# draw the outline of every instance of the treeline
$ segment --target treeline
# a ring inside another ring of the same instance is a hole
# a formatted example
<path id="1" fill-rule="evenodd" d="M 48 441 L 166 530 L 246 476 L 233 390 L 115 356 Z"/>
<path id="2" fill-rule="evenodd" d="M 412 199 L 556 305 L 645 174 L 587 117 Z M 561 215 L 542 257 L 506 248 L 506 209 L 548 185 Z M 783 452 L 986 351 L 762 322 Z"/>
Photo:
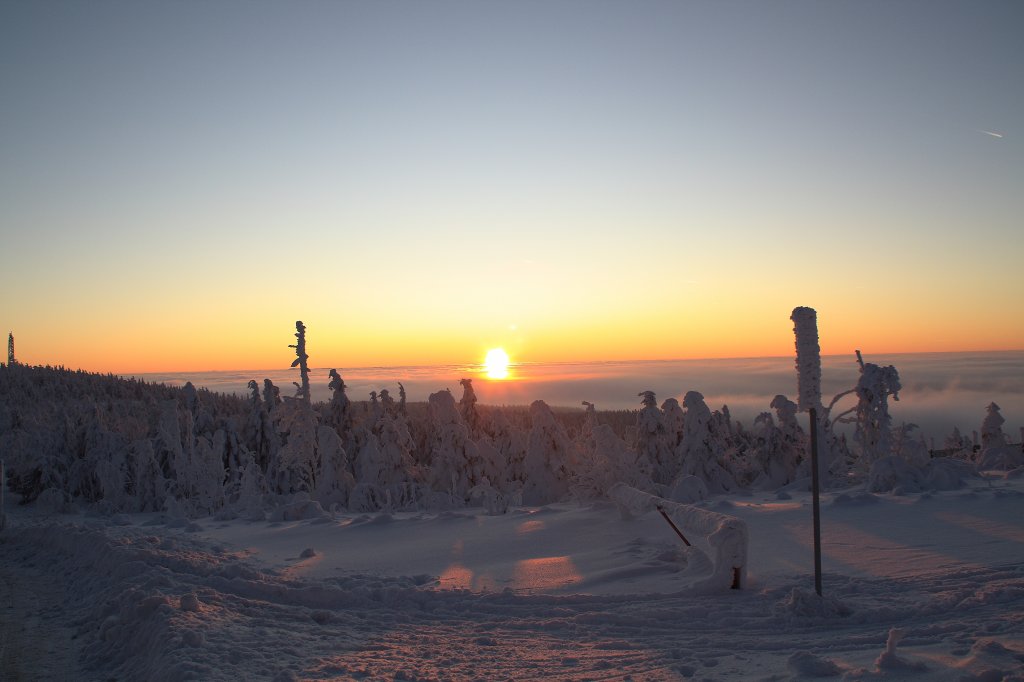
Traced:
<path id="1" fill-rule="evenodd" d="M 732 419 L 726 406 L 712 411 L 697 390 L 659 404 L 653 392 L 641 393 L 639 410 L 599 411 L 587 402 L 585 410 L 553 410 L 541 400 L 520 408 L 479 405 L 470 379 L 463 380 L 460 399 L 447 390 L 432 394 L 426 403 L 408 403 L 401 383 L 397 399 L 387 390 L 371 394 L 369 401 L 351 402 L 342 378 L 332 370 L 329 402 L 311 403 L 303 326 L 297 324 L 296 363 L 300 376 L 295 397 L 286 396 L 269 380 L 249 382 L 250 395 L 244 397 L 54 367 L 0 366 L 0 457 L 6 461 L 8 487 L 26 503 L 36 502 L 62 511 L 84 506 L 108 513 L 162 511 L 191 517 L 214 514 L 259 517 L 284 504 L 301 516 L 335 508 L 354 511 L 440 509 L 479 505 L 499 514 L 513 504 L 539 505 L 567 499 L 598 500 L 618 481 L 685 503 L 745 488 L 774 490 L 806 479 L 808 435 L 797 421 L 797 405 L 781 394 L 747 428 Z M 991 405 L 983 423 L 980 452 L 955 429 L 945 444 L 948 457 L 934 459 L 913 427 L 891 425 L 887 398 L 900 389 L 896 370 L 863 363 L 855 408 L 834 416 L 825 408 L 819 427 L 824 476 L 836 487 L 862 482 L 871 490 L 950 488 L 960 486 L 976 467 L 1009 469 L 1024 463 L 1019 447 L 1007 446 L 997 405 Z M 854 424 L 852 442 L 835 431 L 836 423 Z"/>

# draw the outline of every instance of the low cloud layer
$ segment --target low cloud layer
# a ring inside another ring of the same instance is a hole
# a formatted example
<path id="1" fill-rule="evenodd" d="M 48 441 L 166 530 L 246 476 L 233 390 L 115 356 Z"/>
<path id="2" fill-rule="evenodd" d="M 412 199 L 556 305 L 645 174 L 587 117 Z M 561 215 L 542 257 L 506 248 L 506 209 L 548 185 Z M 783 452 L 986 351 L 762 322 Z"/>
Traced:
<path id="1" fill-rule="evenodd" d="M 670 397 L 680 398 L 689 390 L 699 390 L 713 410 L 727 404 L 733 417 L 748 425 L 761 411 L 768 411 L 772 397 L 781 393 L 795 400 L 796 378 L 793 358 L 763 358 L 651 362 L 530 365 L 516 367 L 513 381 L 489 381 L 474 367 L 338 368 L 346 382 L 351 400 L 367 400 L 371 390 L 388 389 L 397 398 L 399 380 L 404 384 L 411 401 L 424 401 L 430 393 L 447 388 L 461 397 L 460 377 L 474 377 L 474 387 L 481 402 L 489 404 L 526 404 L 538 398 L 557 406 L 578 406 L 585 400 L 595 403 L 599 409 L 637 409 L 639 391 L 655 390 L 659 402 Z M 898 400 L 889 407 L 895 423 L 916 423 L 926 436 L 935 438 L 938 446 L 955 425 L 966 435 L 979 428 L 989 403 L 997 402 L 1005 419 L 1004 430 L 1014 442 L 1020 438 L 1020 427 L 1024 425 L 1024 352 L 897 354 L 881 357 L 865 356 L 864 361 L 897 367 L 903 387 Z M 181 373 L 145 376 L 149 380 L 180 384 L 189 381 L 212 390 L 245 394 L 248 380 L 271 378 L 284 394 L 292 393 L 291 382 L 298 379 L 297 369 L 248 372 Z M 856 385 L 859 369 L 854 355 L 823 357 L 823 395 L 825 400 Z M 327 369 L 316 369 L 312 376 L 314 400 L 329 400 Z M 848 396 L 836 407 L 839 412 L 855 404 L 853 396 Z"/>

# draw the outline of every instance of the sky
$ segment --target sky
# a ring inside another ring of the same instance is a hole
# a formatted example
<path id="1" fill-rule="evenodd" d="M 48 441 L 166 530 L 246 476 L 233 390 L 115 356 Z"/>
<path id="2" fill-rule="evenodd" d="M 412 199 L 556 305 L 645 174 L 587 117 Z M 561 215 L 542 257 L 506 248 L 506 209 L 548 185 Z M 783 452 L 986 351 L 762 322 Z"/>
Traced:
<path id="1" fill-rule="evenodd" d="M 278 367 L 291 363 L 295 319 L 305 321 L 314 365 L 347 367 L 471 362 L 502 345 L 514 361 L 539 362 L 778 356 L 793 354 L 792 308 L 815 307 L 825 354 L 1023 349 L 1024 248 L 1024 40 L 1024 4 L 1017 2 L 226 2 L 8 2 L 0 3 L 0 324 L 15 335 L 19 361 L 121 373 Z"/>

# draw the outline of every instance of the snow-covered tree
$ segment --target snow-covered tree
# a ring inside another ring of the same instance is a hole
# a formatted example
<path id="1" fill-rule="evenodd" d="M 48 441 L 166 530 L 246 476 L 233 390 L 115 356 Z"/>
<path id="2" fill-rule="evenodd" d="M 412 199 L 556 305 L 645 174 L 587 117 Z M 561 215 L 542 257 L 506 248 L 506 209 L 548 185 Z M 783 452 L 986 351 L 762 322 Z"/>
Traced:
<path id="1" fill-rule="evenodd" d="M 881 367 L 872 363 L 864 363 L 859 350 L 856 355 L 860 366 L 860 376 L 855 390 L 858 400 L 856 407 L 856 426 L 853 441 L 859 445 L 861 468 L 866 471 L 877 459 L 892 454 L 893 445 L 891 417 L 889 413 L 888 400 L 889 395 L 898 401 L 898 392 L 902 388 L 897 370 L 892 366 Z"/>
<path id="2" fill-rule="evenodd" d="M 470 438 L 469 431 L 449 390 L 432 393 L 428 399 L 430 418 L 430 433 L 427 447 L 429 465 L 428 482 L 433 491 L 450 493 L 453 503 L 461 504 L 468 500 L 468 490 L 480 482 L 472 479 L 473 464 L 477 457 L 476 445 Z"/>
<path id="3" fill-rule="evenodd" d="M 401 382 L 398 382 L 399 390 L 399 400 L 398 409 L 400 414 L 404 417 L 408 417 L 407 404 L 407 395 L 404 386 Z"/>
<path id="4" fill-rule="evenodd" d="M 977 467 L 979 471 L 992 470 L 1007 470 L 1016 468 L 1024 465 L 1024 452 L 1019 448 L 1008 446 L 1002 427 L 1005 421 L 1000 412 L 1000 407 L 993 402 L 986 407 L 986 414 L 981 427 L 981 451 L 978 458 Z"/>
<path id="5" fill-rule="evenodd" d="M 282 401 L 280 394 L 280 389 L 274 385 L 271 379 L 267 378 L 264 381 L 263 397 L 267 412 L 272 412 Z"/>
<path id="6" fill-rule="evenodd" d="M 637 395 L 642 398 L 642 407 L 637 416 L 636 437 L 636 448 L 638 456 L 650 462 L 653 468 L 651 474 L 655 483 L 667 485 L 673 480 L 678 470 L 678 464 L 669 443 L 669 435 L 666 429 L 662 413 L 658 408 L 654 391 L 643 391 Z"/>
<path id="7" fill-rule="evenodd" d="M 532 425 L 528 440 L 527 449 L 523 464 L 524 474 L 523 503 L 529 505 L 541 505 L 560 500 L 568 493 L 570 476 L 576 464 L 576 455 L 571 442 L 563 426 L 555 418 L 549 406 L 543 400 L 535 400 L 530 407 L 530 414 Z"/>
<path id="8" fill-rule="evenodd" d="M 478 400 L 472 385 L 472 379 L 466 378 L 460 379 L 460 384 L 463 388 L 463 394 L 459 404 L 459 411 L 470 432 L 475 435 L 479 430 L 479 415 L 476 408 Z"/>
<path id="9" fill-rule="evenodd" d="M 721 459 L 725 453 L 725 443 L 712 432 L 712 414 L 700 392 L 690 391 L 684 395 L 683 404 L 685 411 L 683 437 L 676 451 L 676 455 L 681 464 L 679 476 L 695 476 L 703 480 L 712 494 L 727 492 L 736 489 L 736 482 L 730 472 L 722 466 Z"/>
<path id="10" fill-rule="evenodd" d="M 293 345 L 289 345 L 290 348 L 295 348 L 297 358 L 292 362 L 291 367 L 299 367 L 300 373 L 301 383 L 293 382 L 297 389 L 296 397 L 308 405 L 311 403 L 311 395 L 309 378 L 308 357 L 306 350 L 306 328 L 302 321 L 295 321 L 297 343 Z"/>

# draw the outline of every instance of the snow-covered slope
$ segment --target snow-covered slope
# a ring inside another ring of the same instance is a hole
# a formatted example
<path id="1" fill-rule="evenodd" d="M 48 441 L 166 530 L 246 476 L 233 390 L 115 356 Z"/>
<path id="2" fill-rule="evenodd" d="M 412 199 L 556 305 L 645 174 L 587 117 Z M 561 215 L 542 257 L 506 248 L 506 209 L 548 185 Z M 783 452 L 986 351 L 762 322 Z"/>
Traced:
<path id="1" fill-rule="evenodd" d="M 712 498 L 705 506 L 745 520 L 750 530 L 750 569 L 747 589 L 712 596 L 687 590 L 708 566 L 681 542 L 656 511 L 626 520 L 608 503 L 519 508 L 497 517 L 474 510 L 436 513 L 326 515 L 295 521 L 190 521 L 153 514 L 126 516 L 43 515 L 37 510 L 7 507 L 9 526 L 0 537 L 0 571 L 6 586 L 3 664 L 17 679 L 286 680 L 309 679 L 785 679 L 827 677 L 940 680 L 1021 679 L 1024 651 L 1024 482 L 1000 477 L 953 492 L 892 496 L 851 490 L 826 494 L 823 509 L 825 599 L 812 593 L 809 501 L 799 492 Z"/>

